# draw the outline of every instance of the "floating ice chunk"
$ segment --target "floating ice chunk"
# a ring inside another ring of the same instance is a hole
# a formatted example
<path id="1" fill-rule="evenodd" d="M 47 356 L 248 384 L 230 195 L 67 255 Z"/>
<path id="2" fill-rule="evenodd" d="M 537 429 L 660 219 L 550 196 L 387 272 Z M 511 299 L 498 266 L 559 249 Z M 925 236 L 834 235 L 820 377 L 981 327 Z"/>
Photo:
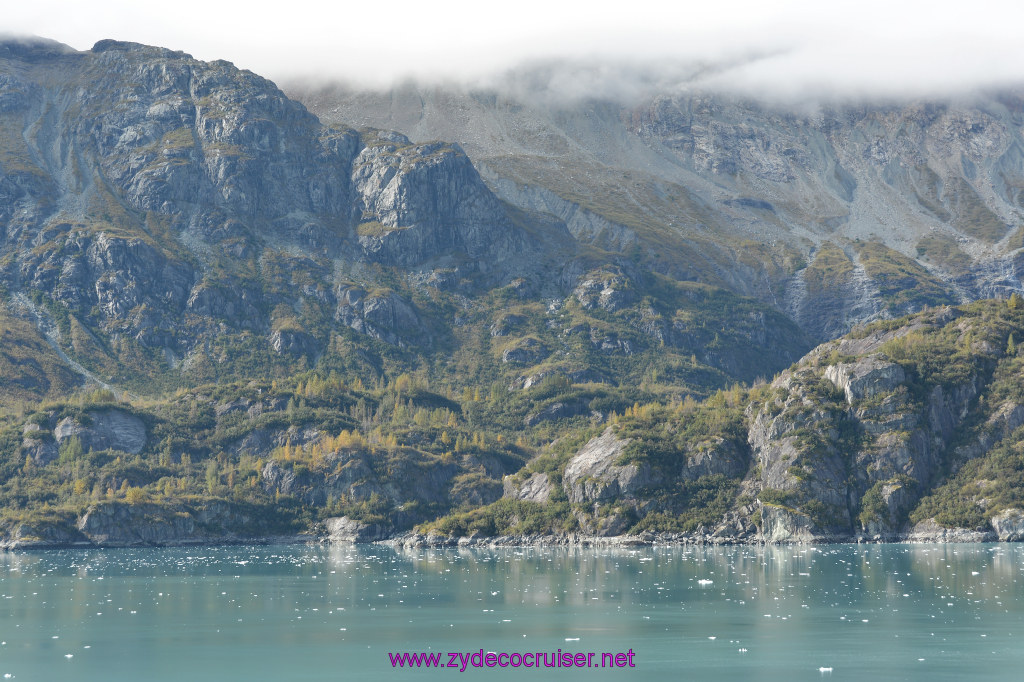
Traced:
<path id="1" fill-rule="evenodd" d="M 713 584 L 713 580 L 707 579 L 702 579 L 698 580 L 698 585 L 709 585 Z"/>

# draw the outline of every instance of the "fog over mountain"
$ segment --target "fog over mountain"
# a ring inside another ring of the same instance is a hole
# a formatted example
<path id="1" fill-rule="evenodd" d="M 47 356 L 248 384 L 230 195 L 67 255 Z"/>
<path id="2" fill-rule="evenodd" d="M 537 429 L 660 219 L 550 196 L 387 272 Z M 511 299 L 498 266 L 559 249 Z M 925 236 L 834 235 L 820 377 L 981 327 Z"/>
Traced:
<path id="1" fill-rule="evenodd" d="M 83 50 L 105 37 L 175 47 L 207 60 L 224 59 L 276 80 L 306 76 L 348 81 L 363 86 L 387 87 L 410 76 L 432 84 L 446 80 L 470 84 L 531 62 L 554 60 L 589 64 L 624 63 L 661 73 L 661 85 L 689 81 L 695 65 L 715 66 L 705 85 L 711 88 L 803 99 L 813 95 L 917 96 L 1019 82 L 1024 74 L 1024 50 L 1016 30 L 1024 21 L 1024 10 L 1018 4 L 995 0 L 974 1 L 968 10 L 953 2 L 816 2 L 808 0 L 762 3 L 745 0 L 715 3 L 639 1 L 626 4 L 525 1 L 510 8 L 486 8 L 465 0 L 445 0 L 428 5 L 407 0 L 390 3 L 386 12 L 368 4 L 345 5 L 308 0 L 296 0 L 286 8 L 271 2 L 216 3 L 182 0 L 171 13 L 157 6 L 113 0 L 85 5 L 64 0 L 42 0 L 5 8 L 4 31 L 47 36 Z"/>

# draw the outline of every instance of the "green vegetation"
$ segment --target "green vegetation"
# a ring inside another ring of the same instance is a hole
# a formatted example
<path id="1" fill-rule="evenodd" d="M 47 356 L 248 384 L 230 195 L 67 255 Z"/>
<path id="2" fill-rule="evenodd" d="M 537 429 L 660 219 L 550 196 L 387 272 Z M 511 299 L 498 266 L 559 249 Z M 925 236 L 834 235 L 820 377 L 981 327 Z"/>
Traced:
<path id="1" fill-rule="evenodd" d="M 961 232 L 977 239 L 994 244 L 1007 234 L 1009 226 L 987 206 L 974 188 L 959 176 L 953 176 L 947 180 L 945 191 L 947 202 L 955 213 L 954 225 Z"/>
<path id="2" fill-rule="evenodd" d="M 590 332 L 576 337 L 561 330 L 582 324 L 603 334 L 628 334 L 630 310 L 585 309 L 572 298 L 559 313 L 565 323 L 550 326 L 548 310 L 494 293 L 498 311 L 482 311 L 441 343 L 453 358 L 412 368 L 423 356 L 348 333 L 330 332 L 326 351 L 313 369 L 300 369 L 307 359 L 279 357 L 255 334 L 224 335 L 209 345 L 206 365 L 198 361 L 188 372 L 217 374 L 221 380 L 125 401 L 108 391 L 77 392 L 71 399 L 38 392 L 5 406 L 0 421 L 0 518 L 4 523 L 57 524 L 100 504 L 136 507 L 159 519 L 221 501 L 242 506 L 260 528 L 297 529 L 332 515 L 443 534 L 539 534 L 581 531 L 581 517 L 599 525 L 614 518 L 630 532 L 709 532 L 726 513 L 741 506 L 741 482 L 752 474 L 748 438 L 749 418 L 760 410 L 799 425 L 785 434 L 795 453 L 783 465 L 792 487 L 759 491 L 760 502 L 807 516 L 818 528 L 843 530 L 847 512 L 822 502 L 813 491 L 840 483 L 825 463 L 844 458 L 853 477 L 854 455 L 872 444 L 850 418 L 844 393 L 821 375 L 825 367 L 858 359 L 835 351 L 795 367 L 787 390 L 737 385 L 716 390 L 670 382 L 700 376 L 693 360 L 663 347 L 639 360 L 593 353 Z M 984 385 L 956 444 L 989 430 L 987 418 L 1004 404 L 1024 404 L 1020 376 L 1024 363 L 1015 339 L 1024 337 L 1024 302 L 1017 296 L 873 324 L 860 332 L 899 331 L 880 347 L 884 356 L 902 365 L 907 378 L 903 387 L 857 402 L 858 410 L 922 410 L 937 386 L 950 393 Z M 942 464 L 955 474 L 909 510 L 889 511 L 884 491 L 905 486 L 913 500 L 923 492 L 910 478 L 897 476 L 868 486 L 855 513 L 862 526 L 876 521 L 889 527 L 934 516 L 939 523 L 975 527 L 1023 499 L 1024 429 L 1020 431 L 980 458 Z M 650 483 L 634 495 L 599 506 L 570 504 L 562 483 L 566 465 L 580 448 L 610 425 L 627 443 L 616 466 L 645 466 Z M 86 430 L 109 409 L 137 416 L 146 425 L 147 443 L 139 454 L 90 447 L 87 435 L 55 438 L 56 426 L 69 418 Z M 553 348 L 575 349 L 581 360 L 561 360 L 530 368 L 510 367 L 473 349 L 504 349 L 510 338 L 489 335 L 496 321 Z M 544 504 L 501 497 L 503 476 L 520 485 L 535 473 L 547 474 L 552 497 Z M 301 331 L 317 320 L 305 307 L 280 304 L 267 315 L 275 329 Z M 10 317 L 2 331 L 8 356 L 19 347 L 42 353 L 46 343 L 29 346 L 31 327 Z M 621 376 L 644 367 L 635 384 L 576 382 L 568 378 L 574 367 Z M 657 295 L 698 304 L 718 295 L 712 288 L 668 286 Z M 695 331 L 712 313 L 699 305 L 675 314 Z M 533 371 L 544 375 L 526 388 L 509 388 L 510 382 Z M 280 285 L 290 286 L 303 279 L 301 262 Z M 74 339 L 76 318 L 68 317 L 68 333 Z"/>
<path id="3" fill-rule="evenodd" d="M 2 402 L 9 405 L 28 405 L 46 399 L 53 399 L 71 392 L 79 382 L 78 378 L 49 346 L 33 325 L 23 320 L 12 317 L 0 304 L 0 374 L 4 396 Z"/>
<path id="4" fill-rule="evenodd" d="M 938 524 L 949 527 L 984 528 L 989 520 L 1003 510 L 1013 508 L 1022 509 L 1024 500 L 1024 430 L 1018 429 L 1001 444 L 983 456 L 966 462 L 957 474 L 946 483 L 924 498 L 911 515 L 911 521 L 916 523 L 933 517 Z"/>
<path id="5" fill-rule="evenodd" d="M 830 242 L 824 242 L 816 253 L 814 259 L 804 272 L 803 277 L 809 293 L 815 293 L 830 289 L 841 288 L 847 285 L 847 278 L 854 269 L 854 265 L 841 248 Z"/>
<path id="6" fill-rule="evenodd" d="M 357 224 L 356 231 L 357 236 L 380 237 L 394 231 L 408 229 L 404 227 L 387 227 L 377 221 L 368 221 Z"/>
<path id="7" fill-rule="evenodd" d="M 929 165 L 921 165 L 913 169 L 917 187 L 915 194 L 918 203 L 940 220 L 944 222 L 948 221 L 952 216 L 943 204 L 940 195 L 942 184 L 941 178 Z"/>
<path id="8" fill-rule="evenodd" d="M 855 245 L 860 261 L 868 275 L 879 288 L 879 292 L 890 310 L 897 311 L 918 310 L 926 306 L 956 303 L 954 298 L 945 286 L 915 261 L 879 243 L 857 241 Z"/>
<path id="9" fill-rule="evenodd" d="M 918 256 L 938 265 L 953 274 L 962 274 L 968 272 L 973 264 L 972 260 L 959 246 L 956 240 L 948 235 L 938 234 L 931 234 L 921 238 L 916 247 Z"/>

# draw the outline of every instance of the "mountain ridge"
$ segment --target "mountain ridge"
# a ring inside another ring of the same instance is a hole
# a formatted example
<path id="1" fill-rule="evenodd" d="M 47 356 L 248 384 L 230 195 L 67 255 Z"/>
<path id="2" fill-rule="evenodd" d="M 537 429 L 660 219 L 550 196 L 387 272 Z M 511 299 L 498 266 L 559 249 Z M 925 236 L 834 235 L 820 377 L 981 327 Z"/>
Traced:
<path id="1" fill-rule="evenodd" d="M 793 317 L 818 341 L 841 334 L 881 313 L 892 317 L 914 311 L 922 303 L 952 303 L 1019 291 L 1020 165 L 1021 97 L 1015 90 L 897 104 L 829 103 L 810 110 L 695 89 L 657 90 L 626 102 L 600 97 L 551 102 L 522 84 L 531 82 L 529 68 L 508 76 L 516 88 L 403 84 L 380 92 L 346 90 L 344 86 L 290 84 L 285 88 L 326 120 L 344 119 L 364 125 L 389 125 L 419 140 L 442 136 L 461 142 L 495 191 L 511 203 L 553 213 L 586 212 L 638 235 L 650 252 L 667 238 L 677 251 L 695 247 L 705 264 L 689 271 L 674 265 L 673 276 L 711 282 L 761 299 Z M 830 314 L 829 295 L 801 297 L 807 270 L 821 250 L 839 248 L 851 261 L 860 279 L 845 284 L 867 287 L 873 304 L 850 319 Z M 911 288 L 920 288 L 920 301 L 899 300 L 885 283 L 888 267 L 864 267 L 857 247 L 862 241 L 884 248 L 895 269 L 913 268 Z M 774 246 L 761 254 L 744 254 L 744 241 Z M 754 272 L 734 267 L 746 259 Z M 597 197 L 615 197 L 622 209 Z"/>
<path id="2" fill-rule="evenodd" d="M 866 190 L 827 150 L 800 163 L 816 172 L 793 173 L 778 139 L 698 152 L 695 140 L 749 140 L 738 104 L 712 115 L 711 137 L 677 139 L 678 100 L 623 120 L 620 108 L 594 106 L 595 140 L 613 119 L 630 146 L 654 136 L 672 166 L 697 157 L 702 166 L 652 183 L 650 174 L 548 155 L 495 157 L 479 168 L 459 140 L 414 142 L 401 132 L 324 122 L 269 81 L 225 62 L 201 62 L 182 52 L 111 40 L 82 52 L 45 42 L 0 44 L 0 383 L 0 519 L 6 544 L 202 542 L 292 536 L 328 525 L 337 534 L 370 540 L 419 528 L 444 535 L 660 533 L 738 541 L 895 536 L 931 519 L 940 527 L 980 528 L 1021 500 L 1015 479 L 1015 336 L 1020 339 L 1019 296 L 950 308 L 961 297 L 1016 294 L 1022 250 L 987 217 L 998 213 L 969 181 L 903 174 L 886 192 L 917 188 L 914 200 L 942 232 L 909 255 L 871 235 L 836 235 L 842 224 L 789 224 L 804 215 L 786 185 L 829 189 L 826 204 Z M 1003 169 L 1005 189 L 1018 177 L 1011 149 L 1020 133 L 990 120 L 953 141 L 1004 140 L 975 176 Z M 968 492 L 993 471 L 1006 480 L 984 504 Z M 776 138 L 797 139 L 804 123 L 782 120 Z M 950 358 L 945 370 L 922 357 L 924 350 Z M 865 377 L 888 388 L 862 396 Z"/>

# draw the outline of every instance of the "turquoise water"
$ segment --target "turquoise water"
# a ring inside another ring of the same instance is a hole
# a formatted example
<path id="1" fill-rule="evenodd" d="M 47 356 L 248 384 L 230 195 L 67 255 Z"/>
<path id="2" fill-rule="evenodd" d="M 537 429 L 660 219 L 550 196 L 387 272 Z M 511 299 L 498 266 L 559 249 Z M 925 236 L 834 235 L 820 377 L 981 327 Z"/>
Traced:
<path id="1" fill-rule="evenodd" d="M 470 678 L 750 680 L 1018 680 L 1024 677 L 1024 586 L 1019 582 L 1024 552 L 1019 544 L 950 545 L 598 549 L 425 550 L 397 551 L 385 547 L 313 546 L 82 550 L 0 553 L 0 680 L 300 680 Z M 499 668 L 393 669 L 388 652 L 443 652 L 471 653 L 567 653 L 633 653 L 634 668 Z"/>

